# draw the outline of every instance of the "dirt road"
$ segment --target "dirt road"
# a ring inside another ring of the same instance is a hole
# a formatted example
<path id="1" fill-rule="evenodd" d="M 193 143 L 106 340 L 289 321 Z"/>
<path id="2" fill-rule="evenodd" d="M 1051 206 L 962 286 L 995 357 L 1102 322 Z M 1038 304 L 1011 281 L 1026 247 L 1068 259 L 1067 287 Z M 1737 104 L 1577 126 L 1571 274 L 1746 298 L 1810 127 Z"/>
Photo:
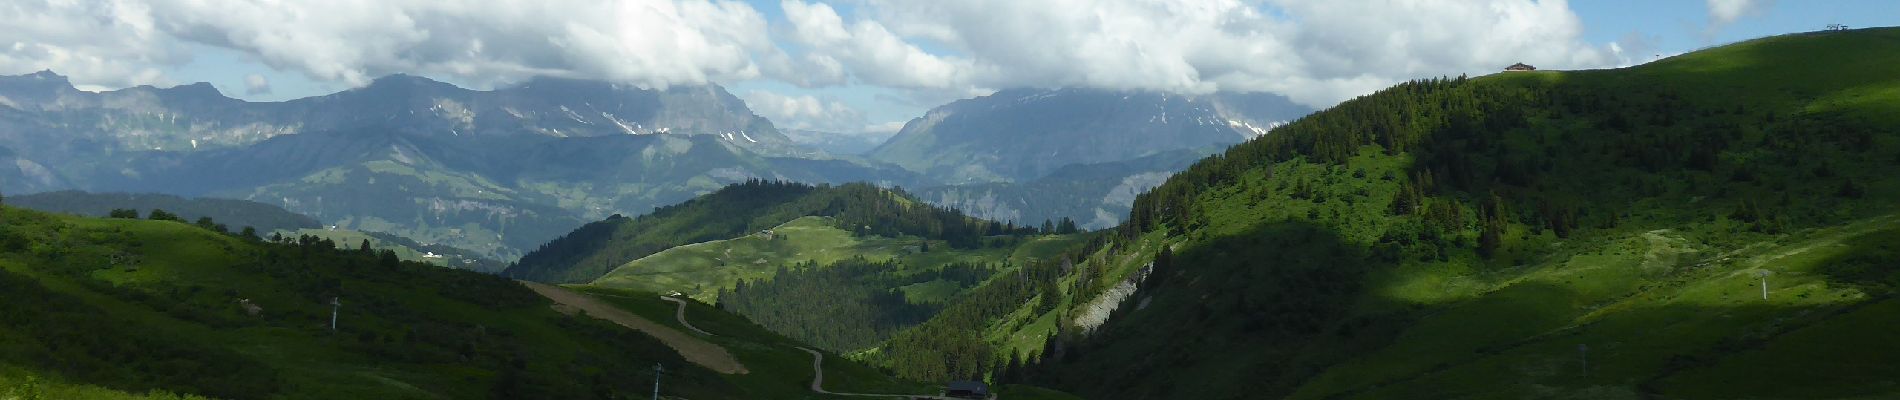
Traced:
<path id="1" fill-rule="evenodd" d="M 749 371 L 725 348 L 666 326 L 655 323 L 589 296 L 556 286 L 524 281 L 520 283 L 557 303 L 557 308 L 562 307 L 584 311 L 587 315 L 646 333 L 679 352 L 686 360 L 724 374 L 745 374 Z"/>
<path id="2" fill-rule="evenodd" d="M 678 308 L 676 314 L 676 318 L 681 325 L 693 331 L 705 336 L 716 336 L 711 333 L 696 327 L 686 320 L 685 314 L 687 305 L 685 301 L 669 296 L 660 296 L 661 300 L 669 301 L 677 304 Z"/>

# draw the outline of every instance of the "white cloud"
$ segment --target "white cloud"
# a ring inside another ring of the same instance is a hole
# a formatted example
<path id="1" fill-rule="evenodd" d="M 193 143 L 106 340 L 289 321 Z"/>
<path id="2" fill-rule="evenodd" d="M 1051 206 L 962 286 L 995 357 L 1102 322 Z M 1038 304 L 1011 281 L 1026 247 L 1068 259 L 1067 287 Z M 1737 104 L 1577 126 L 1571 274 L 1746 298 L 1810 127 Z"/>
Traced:
<path id="1" fill-rule="evenodd" d="M 894 134 L 902 129 L 906 125 L 908 121 L 889 121 L 891 122 L 875 123 L 865 126 L 864 131 L 868 134 L 874 134 L 880 136 L 887 137 Z"/>
<path id="2" fill-rule="evenodd" d="M 1309 105 L 1324 106 L 1408 79 L 1493 71 L 1517 61 L 1552 69 L 1601 67 L 1628 63 L 1629 42 L 1620 52 L 1581 41 L 1582 24 L 1564 0 L 961 0 L 957 1 L 851 0 L 848 12 L 812 0 L 780 0 L 784 20 L 774 27 L 752 5 L 732 0 L 500 0 L 478 3 L 429 0 L 358 0 L 263 2 L 248 0 L 25 0 L 0 6 L 0 74 L 50 69 L 73 76 L 77 83 L 104 86 L 168 83 L 157 67 L 184 65 L 193 46 L 228 48 L 277 70 L 300 73 L 320 83 L 362 84 L 377 76 L 400 72 L 442 78 L 486 88 L 539 75 L 604 79 L 650 87 L 763 79 L 810 87 L 853 85 L 903 89 L 912 98 L 960 97 L 1001 88 L 1075 86 L 1201 93 L 1220 90 L 1277 92 Z M 1711 13 L 1719 22 L 1747 14 L 1763 1 L 1710 0 Z"/>
<path id="3" fill-rule="evenodd" d="M 842 133 L 857 133 L 866 131 L 866 119 L 862 112 L 839 101 L 819 98 L 814 96 L 789 96 L 767 91 L 757 90 L 747 92 L 741 97 L 752 110 L 772 121 L 781 128 L 824 131 Z"/>
<path id="4" fill-rule="evenodd" d="M 947 2 L 867 0 L 857 9 L 857 20 L 847 22 L 826 5 L 785 0 L 782 4 L 800 42 L 809 44 L 811 51 L 844 60 L 851 75 L 870 84 L 936 89 L 1077 86 L 1160 90 L 1197 93 L 1224 90 L 1277 92 L 1309 105 L 1323 106 L 1411 78 L 1490 72 L 1514 62 L 1527 62 L 1547 68 L 1592 68 L 1617 64 L 1608 49 L 1581 42 L 1582 24 L 1563 0 L 1371 0 L 1313 1 L 1270 0 L 1263 4 L 1240 0 L 974 0 Z M 953 49 L 955 56 L 932 56 L 914 44 L 928 41 Z"/>
<path id="5" fill-rule="evenodd" d="M 1743 17 L 1757 14 L 1772 4 L 1772 0 L 1706 0 L 1711 22 L 1711 29 L 1719 29 L 1733 23 Z"/>
<path id="6" fill-rule="evenodd" d="M 0 45 L 0 73 L 13 74 L 50 70 L 69 76 L 81 85 L 89 87 L 123 87 L 142 84 L 165 85 L 170 84 L 156 66 L 182 62 L 189 57 L 183 50 L 169 42 L 156 26 L 147 4 L 131 1 L 28 1 L 8 1 L 0 9 Z"/>
<path id="7" fill-rule="evenodd" d="M 511 0 L 476 2 L 446 2 L 430 0 L 358 0 L 263 2 L 243 0 L 117 0 L 95 1 L 30 0 L 0 6 L 0 22 L 10 28 L 0 35 L 0 44 L 13 43 L 0 51 L 0 68 L 16 71 L 38 67 L 55 69 L 80 81 L 119 86 L 161 80 L 155 66 L 183 64 L 190 56 L 179 50 L 186 41 L 236 50 L 279 70 L 300 72 L 316 80 L 360 85 L 376 77 L 399 72 L 447 78 L 486 87 L 541 75 L 608 79 L 651 87 L 791 75 L 794 63 L 775 46 L 763 16 L 748 5 L 737 1 L 657 0 L 596 1 L 582 0 Z"/>
<path id="8" fill-rule="evenodd" d="M 245 86 L 245 93 L 252 96 L 272 93 L 272 89 L 267 78 L 259 74 L 249 74 L 244 78 Z"/>
<path id="9" fill-rule="evenodd" d="M 1285 85 L 1262 81 L 1261 86 L 1313 104 L 1369 92 L 1404 79 L 1428 76 L 1494 72 L 1513 62 L 1525 62 L 1545 68 L 1568 69 L 1606 67 L 1615 62 L 1605 48 L 1584 44 L 1580 39 L 1584 26 L 1563 0 L 1415 1 L 1384 2 L 1372 1 L 1338 1 L 1307 3 L 1276 0 L 1276 4 L 1301 21 L 1291 40 L 1295 53 L 1281 56 L 1298 59 L 1296 80 Z"/>
<path id="10" fill-rule="evenodd" d="M 792 27 L 791 41 L 814 49 L 810 59 L 827 71 L 848 69 L 850 75 L 865 84 L 914 89 L 937 89 L 967 84 L 961 75 L 970 72 L 970 65 L 964 60 L 931 54 L 892 32 L 879 22 L 864 19 L 847 25 L 833 8 L 824 3 L 809 3 L 799 0 L 783 0 L 780 5 Z"/>

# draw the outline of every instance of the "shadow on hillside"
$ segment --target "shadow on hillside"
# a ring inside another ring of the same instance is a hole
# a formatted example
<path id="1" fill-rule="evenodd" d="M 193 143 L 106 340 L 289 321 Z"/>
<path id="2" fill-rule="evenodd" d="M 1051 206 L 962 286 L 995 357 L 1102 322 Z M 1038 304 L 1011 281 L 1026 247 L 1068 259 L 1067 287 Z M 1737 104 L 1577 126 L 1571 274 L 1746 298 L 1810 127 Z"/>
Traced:
<path id="1" fill-rule="evenodd" d="M 1893 325 L 1892 309 L 1900 306 L 1883 298 L 1824 300 L 1801 306 L 1786 301 L 1762 302 L 1753 297 L 1754 279 L 1743 277 L 1713 278 L 1716 285 L 1732 285 L 1726 305 L 1694 304 L 1708 299 L 1669 302 L 1647 297 L 1637 288 L 1605 296 L 1581 293 L 1569 287 L 1542 283 L 1516 284 L 1470 301 L 1423 308 L 1387 319 L 1398 328 L 1377 347 L 1344 348 L 1326 345 L 1337 337 L 1321 337 L 1304 344 L 1307 349 L 1337 349 L 1356 353 L 1357 358 L 1330 366 L 1328 373 L 1300 383 L 1307 398 L 1542 398 L 1568 392 L 1555 398 L 1816 398 L 1877 395 L 1897 388 L 1875 383 L 1899 373 L 1900 352 L 1884 338 L 1891 333 L 1854 334 L 1867 328 Z M 1796 291 L 1775 296 L 1810 297 Z"/>
<path id="2" fill-rule="evenodd" d="M 1384 266 L 1363 249 L 1345 242 L 1328 230 L 1307 223 L 1278 223 L 1258 226 L 1242 234 L 1221 237 L 1178 251 L 1171 266 L 1157 266 L 1148 285 L 1129 304 L 1147 303 L 1144 308 L 1124 307 L 1091 341 L 1047 360 L 1061 376 L 1048 377 L 1086 398 L 1266 398 L 1284 396 L 1291 387 L 1332 360 L 1307 360 L 1297 344 L 1331 331 L 1359 295 L 1366 271 Z"/>
<path id="3" fill-rule="evenodd" d="M 1404 302 L 1360 288 L 1370 270 L 1394 267 L 1323 228 L 1303 223 L 1275 223 L 1180 250 L 1172 267 L 1156 267 L 1156 278 L 1088 342 L 1057 355 L 1034 384 L 1052 384 L 1088 398 L 1133 399 L 1232 399 L 1281 398 L 1295 393 L 1311 398 L 1453 398 L 1492 395 L 1534 397 L 1567 392 L 1620 397 L 1737 396 L 1867 395 L 1896 389 L 1879 385 L 1881 376 L 1900 376 L 1900 344 L 1887 343 L 1900 305 L 1878 298 L 1759 303 L 1750 299 L 1755 280 L 1747 276 L 1696 278 L 1722 286 L 1727 304 L 1710 304 L 1645 297 L 1674 292 L 1634 283 L 1624 290 L 1581 293 L 1568 286 L 1537 282 L 1518 283 L 1467 301 L 1393 308 L 1401 311 L 1378 315 L 1353 314 L 1356 305 Z M 1860 259 L 1893 263 L 1892 253 L 1864 252 Z M 1802 365 L 1803 371 L 1787 373 L 1777 365 Z M 1776 296 L 1809 296 L 1793 290 Z M 1891 275 L 1900 267 L 1877 270 Z M 1581 357 L 1589 358 L 1586 375 Z M 1724 384 L 1746 378 L 1747 384 Z"/>

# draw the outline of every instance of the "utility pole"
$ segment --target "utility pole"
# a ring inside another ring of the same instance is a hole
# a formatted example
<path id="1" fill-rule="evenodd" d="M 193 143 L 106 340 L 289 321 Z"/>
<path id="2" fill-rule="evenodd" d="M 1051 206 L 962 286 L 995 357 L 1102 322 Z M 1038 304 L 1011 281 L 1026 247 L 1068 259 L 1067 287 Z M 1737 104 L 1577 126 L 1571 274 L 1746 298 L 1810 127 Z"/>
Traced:
<path id="1" fill-rule="evenodd" d="M 662 364 L 656 363 L 655 368 L 655 380 L 654 389 L 652 397 L 653 400 L 659 400 L 660 383 L 660 379 L 663 373 L 663 369 Z"/>
<path id="2" fill-rule="evenodd" d="M 340 297 L 333 297 L 332 306 L 333 304 L 333 309 L 331 325 L 331 329 L 333 333 L 336 332 L 338 327 L 337 322 L 338 316 L 340 309 Z"/>
<path id="3" fill-rule="evenodd" d="M 1583 375 L 1588 376 L 1587 351 L 1588 349 L 1587 344 L 1579 344 L 1578 347 L 1580 354 L 1580 358 L 1583 374 Z"/>
<path id="4" fill-rule="evenodd" d="M 1765 279 L 1772 274 L 1771 272 L 1766 270 L 1762 270 L 1757 273 L 1761 280 L 1761 284 L 1762 296 L 1763 300 L 1768 300 L 1768 284 Z"/>

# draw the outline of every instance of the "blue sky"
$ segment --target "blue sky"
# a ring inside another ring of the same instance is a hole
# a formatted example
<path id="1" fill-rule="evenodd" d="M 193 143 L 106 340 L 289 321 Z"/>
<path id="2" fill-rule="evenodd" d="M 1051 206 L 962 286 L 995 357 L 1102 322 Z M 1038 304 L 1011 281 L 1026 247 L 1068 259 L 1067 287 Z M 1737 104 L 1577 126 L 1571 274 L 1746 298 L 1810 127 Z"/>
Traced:
<path id="1" fill-rule="evenodd" d="M 66 1 L 30 0 L 0 11 L 0 22 L 18 29 L 0 33 L 0 73 L 17 74 L 52 68 L 89 90 L 208 81 L 230 96 L 256 101 L 277 101 L 345 90 L 387 73 L 417 74 L 474 88 L 502 86 L 541 74 L 601 79 L 647 86 L 717 82 L 783 127 L 852 132 L 885 132 L 941 103 L 1009 87 L 1081 86 L 1197 92 L 1221 90 L 1269 91 L 1319 108 L 1405 79 L 1483 72 L 1520 60 L 1548 68 L 1614 67 L 1760 36 L 1815 30 L 1836 23 L 1857 27 L 1895 25 L 1900 0 L 1776 1 L 1764 0 L 1326 0 L 973 0 L 949 2 L 918 0 L 757 0 L 711 3 L 692 0 L 500 0 L 492 2 L 442 3 L 423 0 L 347 0 L 268 5 L 241 0 Z"/>

